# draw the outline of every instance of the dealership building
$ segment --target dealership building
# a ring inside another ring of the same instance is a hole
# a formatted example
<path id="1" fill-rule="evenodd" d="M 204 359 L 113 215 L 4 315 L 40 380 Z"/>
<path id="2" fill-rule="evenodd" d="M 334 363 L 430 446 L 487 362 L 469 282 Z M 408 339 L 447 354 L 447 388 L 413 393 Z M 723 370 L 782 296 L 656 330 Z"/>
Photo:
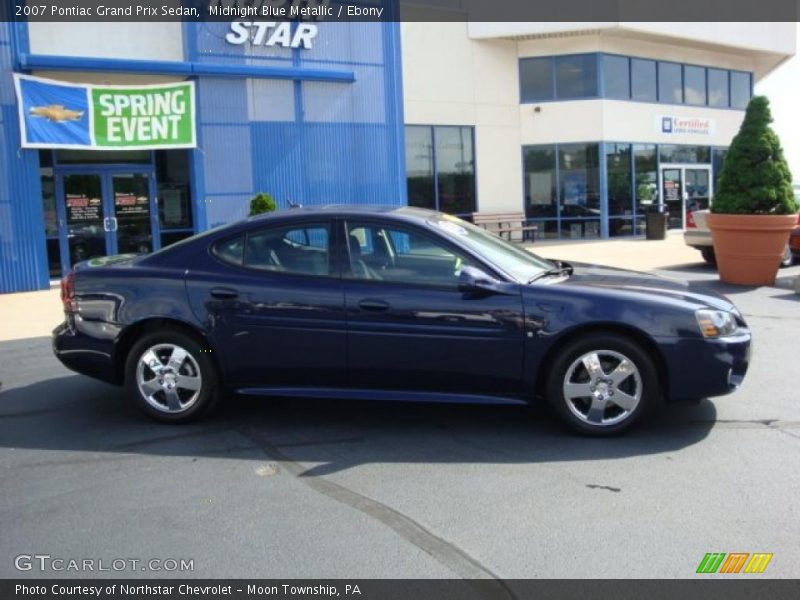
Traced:
<path id="1" fill-rule="evenodd" d="M 45 289 L 76 261 L 98 255 L 155 250 L 199 231 L 246 217 L 252 196 L 269 192 L 281 207 L 338 203 L 423 206 L 465 216 L 475 213 L 516 213 L 536 226 L 539 239 L 602 238 L 642 234 L 645 211 L 655 204 L 667 207 L 670 228 L 683 228 L 688 211 L 709 205 L 729 143 L 737 131 L 755 83 L 795 54 L 795 23 L 488 23 L 484 22 L 242 23 L 117 22 L 113 23 L 1 22 L 0 27 L 0 292 Z"/>

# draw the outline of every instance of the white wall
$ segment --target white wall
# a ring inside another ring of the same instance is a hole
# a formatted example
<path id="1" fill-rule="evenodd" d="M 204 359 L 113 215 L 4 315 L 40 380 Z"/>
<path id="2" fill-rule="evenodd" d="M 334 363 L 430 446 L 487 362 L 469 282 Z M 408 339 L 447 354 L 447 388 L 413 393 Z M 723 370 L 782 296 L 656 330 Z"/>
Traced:
<path id="1" fill-rule="evenodd" d="M 180 22 L 62 22 L 33 22 L 28 23 L 31 54 L 35 54 L 124 59 L 183 61 L 182 26 Z"/>
<path id="2" fill-rule="evenodd" d="M 401 28 L 403 55 L 403 79 L 405 124 L 433 124 L 474 126 L 475 134 L 477 181 L 477 199 L 480 211 L 519 211 L 522 207 L 522 178 L 517 53 L 516 43 L 502 40 L 478 41 L 468 39 L 466 23 L 413 23 L 403 22 Z"/>
<path id="3" fill-rule="evenodd" d="M 522 145 L 599 141 L 606 141 L 727 146 L 738 130 L 744 115 L 742 111 L 715 109 L 608 100 L 579 100 L 573 101 L 520 105 L 521 141 Z M 685 135 L 663 134 L 655 124 L 658 116 L 712 119 L 715 128 L 711 135 Z"/>
<path id="4" fill-rule="evenodd" d="M 795 51 L 795 24 L 592 23 L 440 23 L 404 22 L 401 27 L 405 118 L 407 124 L 441 124 L 475 126 L 477 184 L 479 211 L 521 211 L 523 202 L 522 145 L 604 141 L 728 146 L 743 118 L 743 111 L 606 100 L 570 101 L 520 105 L 519 98 L 518 57 L 586 52 L 606 52 L 763 73 Z M 708 135 L 664 135 L 656 125 L 657 116 L 695 117 L 713 120 L 714 132 Z M 521 38 L 532 33 L 546 33 L 548 37 L 533 39 Z"/>

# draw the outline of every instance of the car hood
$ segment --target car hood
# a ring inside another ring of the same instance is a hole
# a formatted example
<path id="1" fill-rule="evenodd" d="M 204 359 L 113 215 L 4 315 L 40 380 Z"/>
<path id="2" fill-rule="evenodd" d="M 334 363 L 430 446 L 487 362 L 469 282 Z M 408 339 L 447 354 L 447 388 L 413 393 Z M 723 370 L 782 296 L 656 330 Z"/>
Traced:
<path id="1" fill-rule="evenodd" d="M 722 310 L 735 310 L 733 303 L 724 296 L 699 284 L 657 275 L 635 271 L 585 263 L 567 263 L 574 268 L 572 276 L 558 284 L 570 287 L 583 287 L 614 290 L 620 292 L 641 295 L 706 306 Z"/>

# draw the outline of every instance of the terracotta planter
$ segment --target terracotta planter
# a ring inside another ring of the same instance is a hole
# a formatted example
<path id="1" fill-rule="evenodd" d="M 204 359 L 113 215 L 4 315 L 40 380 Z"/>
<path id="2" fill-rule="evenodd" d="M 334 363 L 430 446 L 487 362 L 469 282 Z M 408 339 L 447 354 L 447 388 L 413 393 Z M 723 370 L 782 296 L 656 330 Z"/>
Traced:
<path id="1" fill-rule="evenodd" d="M 791 231 L 797 223 L 797 215 L 735 215 L 710 213 L 707 217 L 707 222 L 711 232 L 720 279 L 726 283 L 742 285 L 774 285 L 781 257 Z"/>

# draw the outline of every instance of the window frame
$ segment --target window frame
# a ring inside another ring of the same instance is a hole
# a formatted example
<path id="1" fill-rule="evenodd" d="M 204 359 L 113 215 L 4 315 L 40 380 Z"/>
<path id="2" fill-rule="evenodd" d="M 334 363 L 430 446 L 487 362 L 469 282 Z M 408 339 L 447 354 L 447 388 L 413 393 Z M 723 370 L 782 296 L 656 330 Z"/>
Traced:
<path id="1" fill-rule="evenodd" d="M 708 68 L 698 65 L 684 63 L 682 66 L 682 90 L 683 104 L 687 106 L 700 107 L 710 107 L 709 102 L 708 75 Z M 690 103 L 687 99 L 687 69 L 699 69 L 702 73 L 702 77 L 704 88 L 703 95 L 704 97 L 702 103 Z"/>
<path id="2" fill-rule="evenodd" d="M 587 99 L 598 99 L 662 104 L 667 105 L 711 108 L 718 110 L 745 110 L 746 106 L 737 107 L 733 105 L 733 79 L 735 74 L 741 74 L 749 77 L 749 98 L 753 96 L 754 79 L 753 72 L 738 69 L 630 55 L 611 52 L 599 51 L 595 52 L 583 52 L 543 56 L 527 56 L 518 58 L 519 104 L 524 105 Z M 567 58 L 586 55 L 595 57 L 596 71 L 596 94 L 591 96 L 565 97 L 559 93 L 557 78 L 558 60 Z M 532 99 L 525 95 L 522 84 L 522 68 L 524 62 L 529 60 L 549 60 L 552 80 L 552 97 Z M 627 61 L 628 80 L 628 96 L 608 96 L 606 88 L 606 68 L 607 58 L 623 59 Z M 662 77 L 660 71 L 662 65 L 673 65 L 679 68 L 681 98 L 679 102 L 672 99 L 661 98 Z M 686 101 L 686 69 L 703 69 L 703 80 L 705 84 L 705 98 L 703 103 L 690 103 Z M 634 71 L 645 64 L 653 69 L 653 81 L 655 88 L 651 97 L 637 98 L 634 93 L 635 82 Z M 712 105 L 710 101 L 710 71 L 724 72 L 727 76 L 727 102 L 723 105 Z"/>
<path id="3" fill-rule="evenodd" d="M 659 84 L 658 61 L 653 59 L 638 57 L 631 57 L 630 65 L 631 87 L 631 94 L 630 99 L 635 102 L 650 103 L 659 103 Z M 652 99 L 639 99 L 634 96 L 634 63 L 646 63 L 652 66 L 654 78 L 653 83 L 654 86 Z"/>
<path id="4" fill-rule="evenodd" d="M 664 60 L 657 60 L 656 81 L 658 103 L 662 104 L 681 105 L 686 105 L 685 98 L 685 89 L 684 64 L 679 62 Z M 662 65 L 677 67 L 677 71 L 679 79 L 677 88 L 680 92 L 681 99 L 678 103 L 672 100 L 665 100 L 662 96 L 662 76 L 661 69 Z"/>
<path id="5" fill-rule="evenodd" d="M 556 101 L 563 100 L 577 100 L 601 98 L 601 77 L 602 73 L 601 58 L 602 53 L 596 52 L 585 52 L 583 53 L 575 53 L 553 56 L 553 63 L 552 68 L 553 72 L 554 92 L 554 98 Z M 559 81 L 558 74 L 559 62 L 579 57 L 588 57 L 593 57 L 594 69 L 594 94 L 575 96 L 562 96 L 559 89 Z"/>
<path id="6" fill-rule="evenodd" d="M 409 288 L 431 289 L 458 293 L 458 285 L 454 286 L 416 282 L 407 282 L 357 278 L 352 275 L 352 257 L 349 240 L 349 233 L 350 225 L 379 227 L 385 229 L 398 229 L 402 232 L 413 233 L 430 240 L 444 247 L 454 254 L 468 260 L 471 265 L 481 269 L 496 279 L 512 283 L 516 283 L 506 275 L 470 251 L 453 242 L 445 236 L 436 233 L 427 226 L 422 226 L 418 224 L 365 215 L 343 217 L 340 221 L 339 234 L 342 239 L 341 245 L 343 262 L 341 272 L 343 281 L 364 284 L 376 284 L 394 287 Z"/>
<path id="7" fill-rule="evenodd" d="M 252 275 L 298 278 L 329 279 L 341 279 L 341 265 L 337 245 L 336 233 L 337 229 L 335 220 L 330 218 L 314 219 L 305 218 L 300 220 L 282 221 L 278 223 L 261 224 L 243 229 L 231 234 L 216 238 L 209 243 L 207 247 L 209 255 L 220 264 L 228 268 L 245 272 Z M 283 271 L 263 269 L 246 265 L 245 260 L 246 250 L 249 236 L 273 229 L 298 228 L 306 229 L 314 225 L 319 226 L 324 225 L 328 231 L 328 274 L 324 275 L 291 271 Z M 242 263 L 238 264 L 226 260 L 216 250 L 217 246 L 239 237 L 243 238 Z"/>
<path id="8" fill-rule="evenodd" d="M 534 56 L 520 57 L 518 60 L 518 71 L 519 93 L 520 104 L 533 104 L 541 102 L 549 102 L 557 100 L 556 80 L 555 55 L 551 56 Z M 526 95 L 522 85 L 523 81 L 522 73 L 524 62 L 530 62 L 537 60 L 545 61 L 548 63 L 551 83 L 551 95 L 539 98 L 531 98 Z"/>
<path id="9" fill-rule="evenodd" d="M 729 73 L 728 79 L 729 89 L 729 109 L 744 111 L 749 103 L 753 96 L 753 72 L 745 71 L 734 69 L 728 69 Z M 748 86 L 749 89 L 748 94 L 748 100 L 743 107 L 735 107 L 733 101 L 734 78 L 734 74 L 746 75 L 749 79 Z"/>
<path id="10" fill-rule="evenodd" d="M 431 142 L 432 156 L 431 154 L 434 198 L 434 206 L 432 210 L 443 212 L 441 208 L 439 178 L 439 170 L 437 162 L 437 137 L 436 128 L 445 128 L 468 129 L 470 133 L 472 164 L 473 192 L 474 199 L 472 211 L 465 213 L 451 213 L 455 216 L 470 215 L 479 211 L 478 182 L 476 147 L 476 129 L 474 125 L 429 124 L 419 123 L 406 123 L 404 126 L 404 135 L 407 128 L 425 128 L 429 130 L 431 134 Z M 408 171 L 406 166 L 405 178 L 406 176 L 406 191 L 408 188 Z"/>

